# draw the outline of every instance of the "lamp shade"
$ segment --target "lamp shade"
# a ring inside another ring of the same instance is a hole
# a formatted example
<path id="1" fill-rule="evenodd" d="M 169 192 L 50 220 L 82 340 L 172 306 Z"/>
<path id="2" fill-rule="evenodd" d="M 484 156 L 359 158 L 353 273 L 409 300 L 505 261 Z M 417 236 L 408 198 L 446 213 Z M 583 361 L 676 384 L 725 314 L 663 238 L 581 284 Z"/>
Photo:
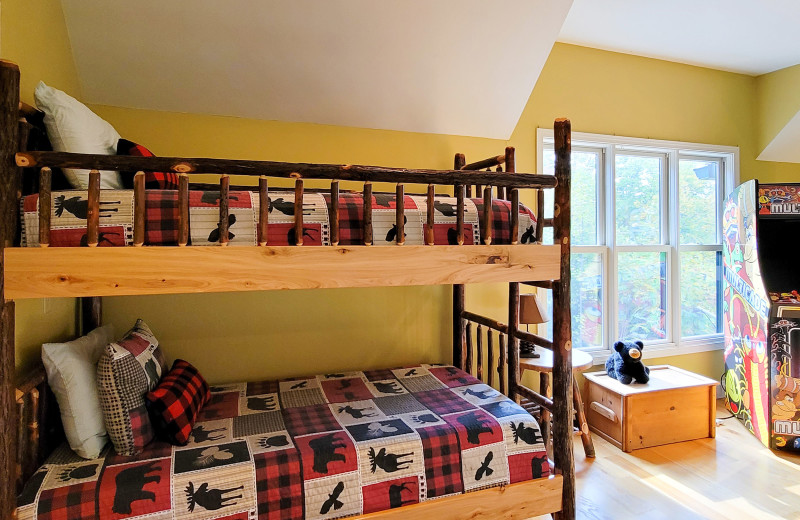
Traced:
<path id="1" fill-rule="evenodd" d="M 519 323 L 523 324 L 538 324 L 548 322 L 550 319 L 545 306 L 540 299 L 537 294 L 523 294 L 519 295 L 520 305 L 519 313 L 520 317 Z"/>

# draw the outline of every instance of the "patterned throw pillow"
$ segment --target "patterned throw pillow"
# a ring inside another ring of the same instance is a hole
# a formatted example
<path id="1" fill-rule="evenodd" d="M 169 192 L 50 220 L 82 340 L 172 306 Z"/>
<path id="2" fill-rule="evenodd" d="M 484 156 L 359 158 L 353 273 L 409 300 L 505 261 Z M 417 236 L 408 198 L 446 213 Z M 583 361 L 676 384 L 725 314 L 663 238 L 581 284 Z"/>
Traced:
<path id="1" fill-rule="evenodd" d="M 156 430 L 173 444 L 184 445 L 188 442 L 193 426 L 202 406 L 210 399 L 210 392 L 208 384 L 196 368 L 186 361 L 178 359 L 174 362 L 170 371 L 166 374 L 157 388 L 147 394 L 148 407 Z"/>
<path id="2" fill-rule="evenodd" d="M 107 345 L 99 360 L 97 369 L 98 391 L 106 429 L 118 455 L 130 456 L 139 453 L 153 439 L 153 429 L 145 404 L 145 395 L 157 386 L 166 367 L 163 354 L 155 337 L 146 324 L 140 318 L 129 332 L 119 341 Z"/>
<path id="3" fill-rule="evenodd" d="M 178 174 L 171 172 L 145 172 L 145 187 L 151 189 L 161 189 L 178 190 Z M 154 157 L 153 153 L 149 151 L 146 147 L 125 139 L 119 139 L 117 146 L 117 155 L 135 156 L 144 157 Z M 135 172 L 123 172 L 119 172 L 123 182 L 127 188 L 133 188 L 133 176 Z"/>

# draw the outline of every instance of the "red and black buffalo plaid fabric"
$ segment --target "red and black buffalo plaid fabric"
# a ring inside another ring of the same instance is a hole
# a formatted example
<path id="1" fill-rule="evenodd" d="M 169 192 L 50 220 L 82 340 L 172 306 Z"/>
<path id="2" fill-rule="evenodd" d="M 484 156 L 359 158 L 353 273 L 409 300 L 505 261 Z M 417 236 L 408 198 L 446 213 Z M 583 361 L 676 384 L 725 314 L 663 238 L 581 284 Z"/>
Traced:
<path id="1" fill-rule="evenodd" d="M 205 380 L 196 368 L 186 361 L 178 359 L 174 362 L 172 367 L 156 388 L 147 394 L 148 407 L 157 433 L 166 437 L 169 441 L 179 445 L 185 445 L 188 441 L 201 407 L 207 402 L 210 397 L 209 387 Z"/>
<path id="2" fill-rule="evenodd" d="M 178 190 L 178 174 L 171 172 L 145 172 L 145 188 Z M 125 139 L 119 139 L 117 147 L 117 155 L 135 156 L 144 157 L 152 157 L 155 155 L 145 147 L 141 145 Z M 135 172 L 119 172 L 126 186 L 130 188 L 133 186 L 133 176 Z"/>
<path id="3" fill-rule="evenodd" d="M 177 245 L 179 223 L 178 192 L 173 190 L 148 190 L 146 194 L 145 211 L 145 245 Z"/>
<path id="4" fill-rule="evenodd" d="M 93 461 L 68 456 L 66 446 L 37 472 L 23 491 L 17 511 L 19 519 L 162 518 L 210 520 L 323 520 L 363 514 L 408 505 L 455 494 L 532 479 L 549 477 L 550 469 L 538 424 L 526 411 L 494 389 L 454 367 L 424 364 L 396 369 L 329 373 L 307 378 L 251 383 L 232 383 L 209 386 L 210 397 L 193 426 L 181 431 L 189 441 L 183 446 L 154 441 L 133 457 L 116 455 L 113 450 Z M 189 365 L 179 360 L 164 380 L 194 380 Z M 177 413 L 193 402 L 179 391 L 165 393 L 162 400 L 179 404 Z M 202 382 L 188 385 L 205 393 Z"/>

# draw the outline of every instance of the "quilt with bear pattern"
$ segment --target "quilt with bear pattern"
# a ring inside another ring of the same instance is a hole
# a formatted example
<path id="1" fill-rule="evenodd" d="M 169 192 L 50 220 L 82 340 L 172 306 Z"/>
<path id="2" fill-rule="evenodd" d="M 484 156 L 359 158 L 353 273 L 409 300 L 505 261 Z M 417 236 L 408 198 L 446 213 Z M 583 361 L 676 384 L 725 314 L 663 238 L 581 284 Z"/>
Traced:
<path id="1" fill-rule="evenodd" d="M 187 446 L 175 446 L 156 440 L 132 458 L 119 456 L 110 447 L 98 460 L 81 460 L 64 445 L 33 475 L 18 500 L 18 519 L 64 519 L 121 518 L 226 520 L 338 518 L 388 509 L 485 488 L 549 476 L 550 468 L 538 423 L 526 411 L 494 389 L 453 366 L 421 365 L 398 369 L 332 373 L 309 378 L 211 386 L 211 400 L 202 409 Z"/>

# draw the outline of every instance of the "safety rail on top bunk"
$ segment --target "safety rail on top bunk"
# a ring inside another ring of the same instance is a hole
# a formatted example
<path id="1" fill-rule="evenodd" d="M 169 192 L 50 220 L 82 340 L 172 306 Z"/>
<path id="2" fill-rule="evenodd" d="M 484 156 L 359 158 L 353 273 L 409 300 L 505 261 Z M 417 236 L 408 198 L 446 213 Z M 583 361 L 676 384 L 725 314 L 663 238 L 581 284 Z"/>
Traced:
<path id="1" fill-rule="evenodd" d="M 295 245 L 303 245 L 303 206 L 304 179 L 325 179 L 331 181 L 331 245 L 339 245 L 339 180 L 364 182 L 363 228 L 365 245 L 372 245 L 372 182 L 396 182 L 396 200 L 403 200 L 406 183 L 427 184 L 427 222 L 424 239 L 426 245 L 433 245 L 434 199 L 436 185 L 453 186 L 457 200 L 457 243 L 464 244 L 465 187 L 474 185 L 483 192 L 484 206 L 483 224 L 485 245 L 492 245 L 492 212 L 493 186 L 498 187 L 498 199 L 508 194 L 514 211 L 510 211 L 511 243 L 516 245 L 519 226 L 519 188 L 554 188 L 557 184 L 555 176 L 513 173 L 514 148 L 508 147 L 504 156 L 500 156 L 452 170 L 423 170 L 354 165 L 339 165 L 209 159 L 93 155 L 58 152 L 21 152 L 16 154 L 16 165 L 26 168 L 40 167 L 39 194 L 39 244 L 46 247 L 49 242 L 51 199 L 51 167 L 89 169 L 87 236 L 88 246 L 98 245 L 99 216 L 100 170 L 116 170 L 139 171 L 134 177 L 134 246 L 143 246 L 145 234 L 145 171 L 168 171 L 178 173 L 179 246 L 187 246 L 189 235 L 189 174 L 220 174 L 219 244 L 224 246 L 229 242 L 228 225 L 230 175 L 259 176 L 259 202 L 258 243 L 262 246 L 268 245 L 269 206 L 268 201 L 268 177 L 295 178 L 294 220 Z M 396 245 L 404 245 L 404 204 L 396 204 Z M 511 171 L 489 172 L 470 170 L 488 164 L 497 164 L 501 157 Z"/>

